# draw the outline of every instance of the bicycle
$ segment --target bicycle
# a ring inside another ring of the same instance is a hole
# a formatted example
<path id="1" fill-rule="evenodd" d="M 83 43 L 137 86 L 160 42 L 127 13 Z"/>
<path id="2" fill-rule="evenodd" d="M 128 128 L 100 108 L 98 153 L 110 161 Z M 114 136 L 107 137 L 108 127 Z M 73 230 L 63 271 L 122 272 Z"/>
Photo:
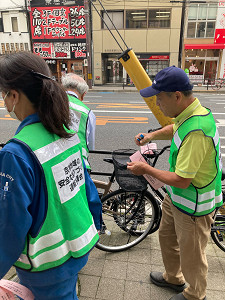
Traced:
<path id="1" fill-rule="evenodd" d="M 223 87 L 225 86 L 225 79 L 223 78 L 217 78 L 219 79 L 215 79 L 211 81 L 211 86 L 213 90 L 218 90 Z"/>
<path id="2" fill-rule="evenodd" d="M 107 173 L 110 177 L 108 182 L 101 182 L 101 188 L 107 187 L 105 192 L 100 194 L 103 210 L 103 224 L 100 233 L 100 239 L 96 246 L 100 250 L 111 252 L 117 252 L 126 250 L 136 245 L 142 241 L 150 234 L 158 230 L 161 218 L 161 207 L 166 190 L 163 186 L 159 191 L 150 186 L 151 192 L 147 191 L 147 183 L 139 176 L 132 175 L 125 167 L 127 161 L 129 161 L 129 156 L 135 151 L 125 150 L 119 150 L 114 152 L 104 151 L 96 151 L 100 154 L 112 154 L 112 158 L 103 159 L 104 161 L 115 164 L 113 174 Z M 216 211 L 211 231 L 211 236 L 216 245 L 225 252 L 225 203 L 224 205 Z M 154 161 L 150 164 L 154 167 L 160 155 L 161 155 L 167 150 L 169 146 L 165 146 L 161 151 L 155 151 L 145 158 Z M 109 191 L 115 178 L 121 188 L 114 191 Z M 140 180 L 138 188 L 129 184 L 134 180 Z M 225 201 L 225 184 L 222 182 L 223 201 Z M 93 175 L 103 175 L 106 173 L 96 172 L 92 172 Z M 97 188 L 99 188 L 98 181 L 93 180 Z M 225 180 L 225 173 L 223 170 L 222 181 Z M 96 153 L 94 150 L 92 153 Z"/>
<path id="3" fill-rule="evenodd" d="M 136 245 L 142 241 L 150 234 L 158 230 L 161 218 L 161 207 L 166 190 L 163 186 L 160 190 L 155 190 L 151 185 L 151 194 L 147 189 L 147 183 L 142 176 L 136 176 L 130 173 L 125 167 L 129 158 L 136 150 L 130 150 L 116 151 L 112 152 L 106 151 L 90 151 L 90 153 L 108 154 L 113 155 L 113 158 L 105 158 L 104 161 L 115 164 L 113 173 L 91 172 L 92 175 L 97 175 L 110 176 L 108 182 L 93 180 L 97 188 L 103 189 L 103 193 L 99 192 L 103 208 L 103 224 L 100 233 L 100 239 L 96 246 L 98 249 L 110 252 L 116 252 L 126 250 Z M 225 171 L 223 170 L 222 178 L 223 206 L 216 210 L 211 231 L 211 236 L 216 245 L 225 252 L 225 185 L 223 181 L 225 178 Z M 158 159 L 170 146 L 166 146 L 161 151 L 155 150 L 150 154 L 145 155 L 146 160 L 154 160 L 151 164 L 154 167 Z M 116 180 L 123 187 L 111 192 L 111 185 Z M 6 144 L 0 144 L 1 148 Z M 134 183 L 130 187 L 130 182 Z"/>

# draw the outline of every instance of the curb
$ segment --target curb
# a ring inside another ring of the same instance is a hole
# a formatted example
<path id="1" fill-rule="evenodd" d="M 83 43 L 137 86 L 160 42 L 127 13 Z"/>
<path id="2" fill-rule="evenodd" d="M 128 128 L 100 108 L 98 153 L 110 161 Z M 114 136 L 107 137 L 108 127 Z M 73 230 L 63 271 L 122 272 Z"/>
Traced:
<path id="1" fill-rule="evenodd" d="M 130 89 L 103 89 L 105 88 L 99 89 L 95 89 L 96 88 L 92 89 L 89 89 L 89 92 L 93 92 L 110 93 L 120 93 L 118 92 L 127 93 L 134 92 L 138 93 L 140 92 L 136 89 L 128 90 Z M 193 89 L 193 92 L 196 93 L 203 93 L 220 94 L 225 94 L 225 90 L 217 90 L 219 91 L 211 90 L 197 90 Z"/>

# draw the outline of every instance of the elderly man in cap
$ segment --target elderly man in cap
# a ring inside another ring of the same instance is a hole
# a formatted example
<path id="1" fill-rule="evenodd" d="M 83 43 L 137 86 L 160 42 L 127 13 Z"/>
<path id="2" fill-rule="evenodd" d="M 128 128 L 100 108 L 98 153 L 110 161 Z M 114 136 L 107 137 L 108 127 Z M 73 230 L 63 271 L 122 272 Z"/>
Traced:
<path id="1" fill-rule="evenodd" d="M 170 171 L 165 171 L 154 168 L 147 164 L 140 162 L 132 162 L 127 164 L 132 173 L 138 175 L 149 174 L 165 183 L 167 191 L 162 207 L 162 217 L 159 232 L 159 238 L 165 270 L 165 272 L 151 272 L 150 278 L 153 283 L 161 287 L 168 287 L 173 289 L 178 293 L 169 300 L 201 300 L 206 299 L 207 275 L 208 267 L 205 250 L 209 237 L 215 209 L 222 205 L 221 182 L 221 171 L 222 167 L 220 155 L 220 140 L 214 119 L 210 110 L 202 106 L 197 98 L 193 97 L 192 86 L 185 72 L 179 68 L 172 66 L 159 71 L 152 85 L 139 92 L 144 97 L 157 96 L 157 104 L 165 115 L 174 118 L 174 124 L 169 125 L 155 132 L 147 133 L 142 133 L 144 139 L 140 139 L 141 132 L 135 138 L 136 145 L 143 145 L 153 140 L 172 140 L 169 159 Z"/>

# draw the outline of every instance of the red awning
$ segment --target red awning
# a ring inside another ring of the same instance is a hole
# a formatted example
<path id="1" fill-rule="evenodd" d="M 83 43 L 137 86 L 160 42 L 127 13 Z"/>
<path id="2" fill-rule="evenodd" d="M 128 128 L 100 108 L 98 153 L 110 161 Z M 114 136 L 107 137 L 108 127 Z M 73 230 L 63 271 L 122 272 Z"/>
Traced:
<path id="1" fill-rule="evenodd" d="M 185 44 L 185 49 L 223 49 L 225 48 L 225 44 Z"/>

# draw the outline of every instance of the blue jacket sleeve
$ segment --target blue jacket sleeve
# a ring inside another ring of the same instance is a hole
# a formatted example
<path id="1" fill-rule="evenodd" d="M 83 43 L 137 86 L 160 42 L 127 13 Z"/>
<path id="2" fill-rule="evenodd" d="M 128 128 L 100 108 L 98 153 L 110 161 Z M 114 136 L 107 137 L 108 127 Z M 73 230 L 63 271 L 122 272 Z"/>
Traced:
<path id="1" fill-rule="evenodd" d="M 86 188 L 86 192 L 89 208 L 94 220 L 95 225 L 97 230 L 100 230 L 102 223 L 102 205 L 99 197 L 98 192 L 92 180 L 89 175 L 85 166 L 84 165 L 85 182 Z"/>
<path id="2" fill-rule="evenodd" d="M 34 184 L 34 180 L 31 168 L 27 164 L 22 158 L 9 152 L 3 150 L 0 151 L 0 279 L 3 277 L 19 257 L 25 245 L 26 237 L 32 223 L 32 217 L 29 211 L 30 204 L 33 198 Z"/>

